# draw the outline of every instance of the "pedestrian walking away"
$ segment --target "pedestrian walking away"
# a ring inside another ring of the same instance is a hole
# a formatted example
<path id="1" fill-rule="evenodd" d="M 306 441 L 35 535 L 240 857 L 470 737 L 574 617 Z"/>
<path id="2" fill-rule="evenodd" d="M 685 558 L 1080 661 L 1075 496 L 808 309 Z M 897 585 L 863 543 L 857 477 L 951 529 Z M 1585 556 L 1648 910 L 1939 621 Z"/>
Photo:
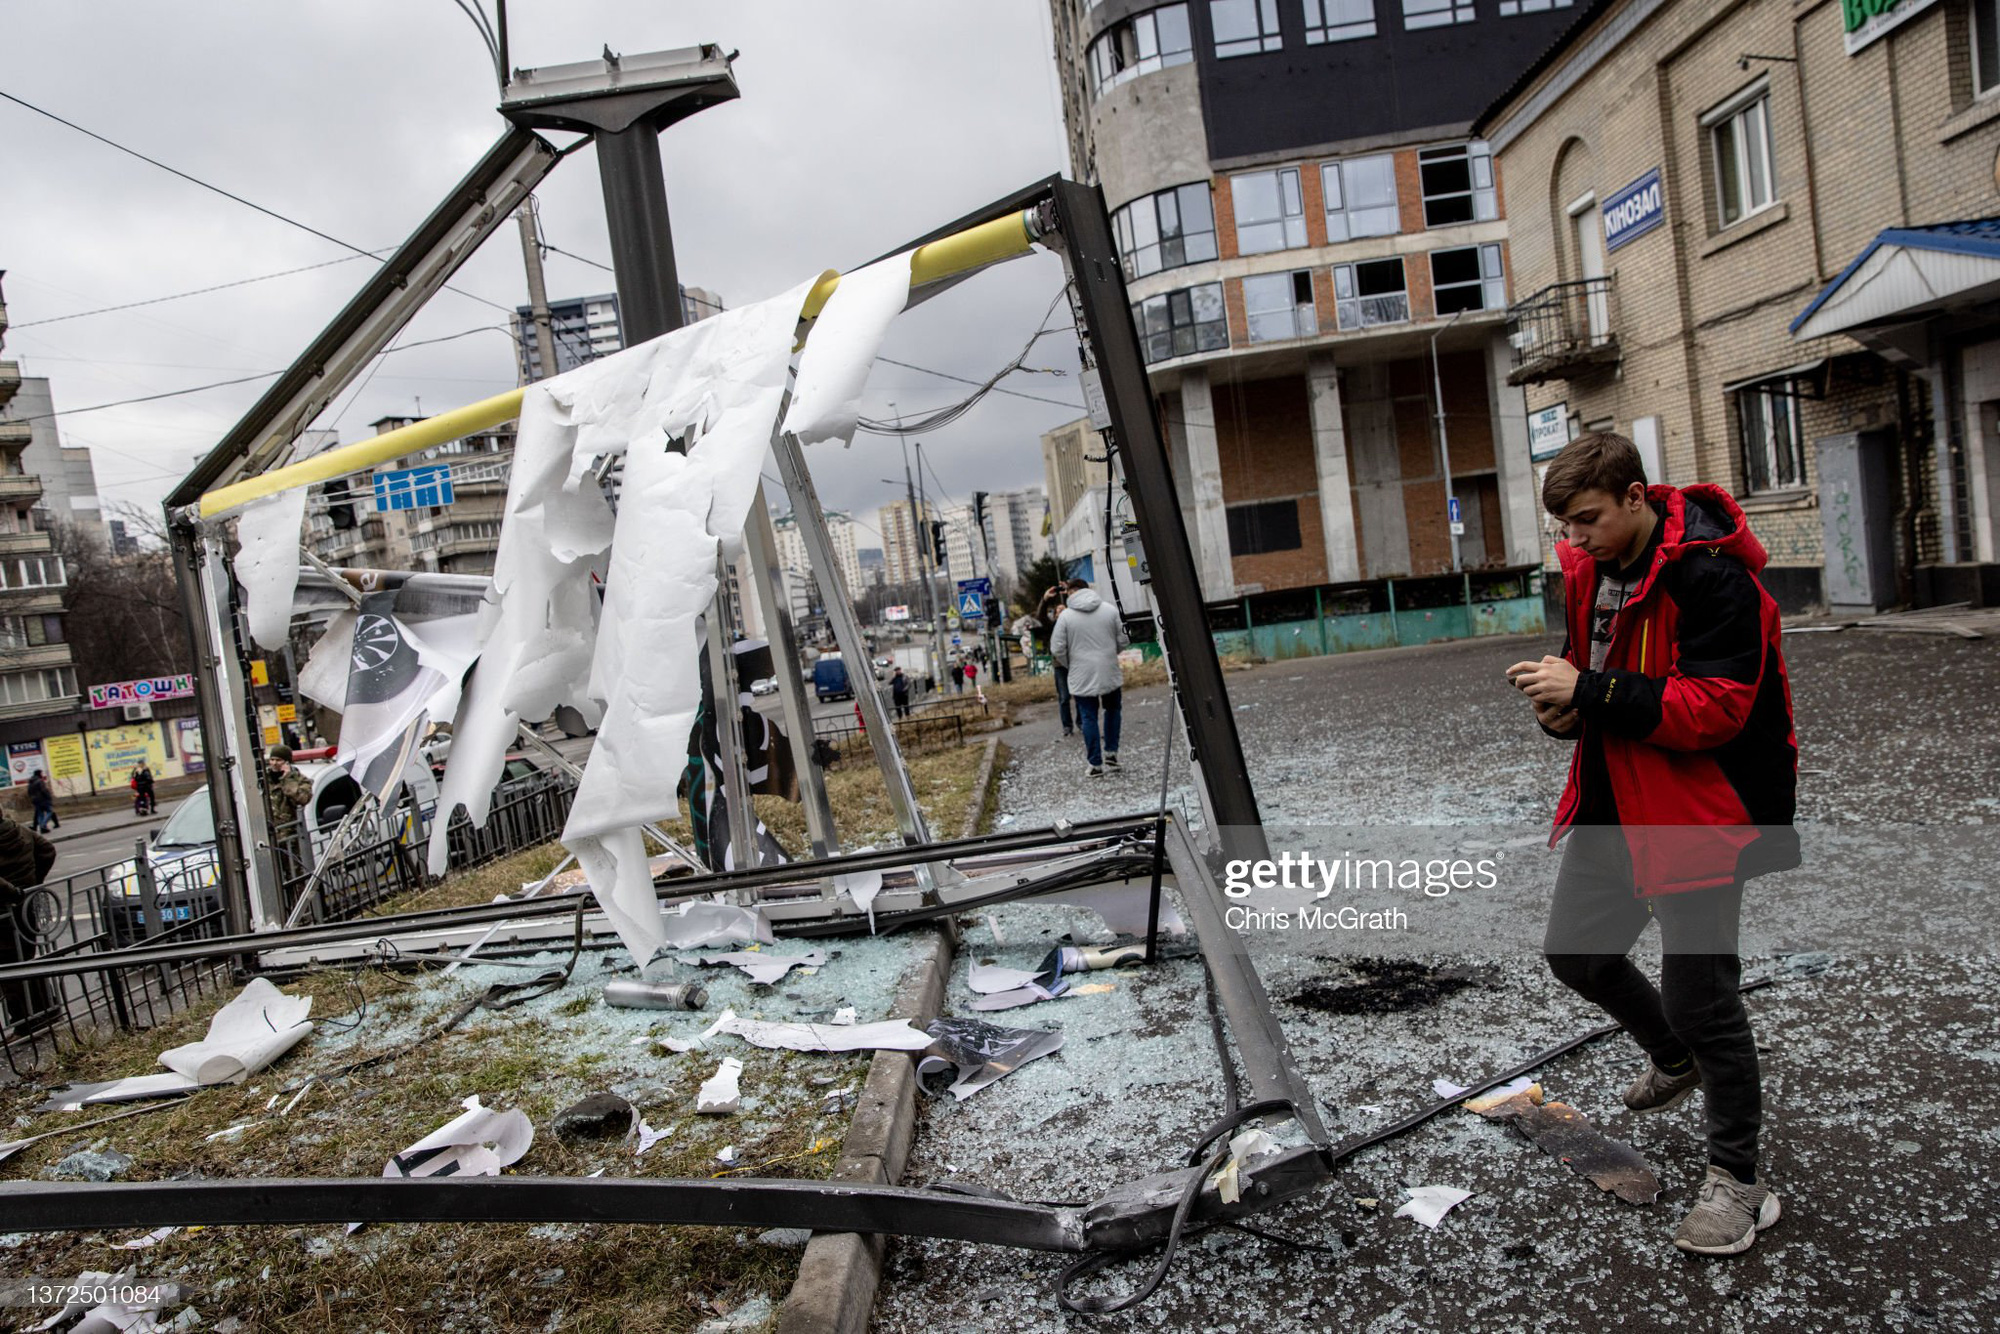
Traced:
<path id="1" fill-rule="evenodd" d="M 1122 712 L 1122 668 L 1117 654 L 1130 643 L 1129 632 L 1120 613 L 1080 579 L 1071 583 L 1066 607 L 1058 617 L 1051 638 L 1051 655 L 1059 666 L 1068 670 L 1068 683 L 1086 748 L 1086 774 L 1100 777 L 1107 768 L 1117 769 Z"/>
<path id="2" fill-rule="evenodd" d="M 1056 622 L 1065 606 L 1068 588 L 1061 580 L 1044 592 L 1035 617 L 1035 637 L 1039 650 L 1053 657 L 1050 647 Z M 1053 667 L 1059 714 L 1065 738 L 1075 734 L 1068 668 L 1060 661 L 1054 661 Z"/>
<path id="3" fill-rule="evenodd" d="M 910 717 L 911 712 L 909 694 L 910 681 L 900 666 L 894 669 L 890 683 L 892 699 L 895 715 L 898 719 Z"/>
<path id="4" fill-rule="evenodd" d="M 155 790 L 155 779 L 149 768 L 142 762 L 134 772 L 131 779 L 131 785 L 135 798 L 135 814 L 143 816 L 156 813 L 157 805 Z"/>
<path id="5" fill-rule="evenodd" d="M 42 770 L 36 768 L 30 776 L 28 787 L 32 811 L 32 826 L 35 833 L 44 833 L 61 826 L 54 809 L 54 795 L 52 787 Z"/>
<path id="6" fill-rule="evenodd" d="M 1637 448 L 1621 435 L 1593 431 L 1568 444 L 1549 467 L 1542 490 L 1545 509 L 1565 525 L 1560 546 L 1568 631 L 1562 655 L 1511 665 L 1507 677 L 1527 695 L 1544 732 L 1576 745 L 1551 842 L 1565 838 L 1543 949 L 1553 975 L 1620 1022 L 1648 1058 L 1623 1100 L 1633 1112 L 1666 1111 L 1702 1091 L 1709 1162 L 1695 1202 L 1673 1238 L 1680 1250 L 1699 1255 L 1739 1254 L 1780 1217 L 1779 1200 L 1757 1170 L 1763 1099 L 1757 1050 L 1741 996 L 1738 933 L 1746 880 L 1800 864 L 1795 829 L 1797 746 L 1777 606 L 1757 577 L 1767 558 L 1735 500 L 1715 485 L 1647 486 Z M 1627 956 L 1650 920 L 1659 922 L 1663 962 L 1657 990 Z"/>

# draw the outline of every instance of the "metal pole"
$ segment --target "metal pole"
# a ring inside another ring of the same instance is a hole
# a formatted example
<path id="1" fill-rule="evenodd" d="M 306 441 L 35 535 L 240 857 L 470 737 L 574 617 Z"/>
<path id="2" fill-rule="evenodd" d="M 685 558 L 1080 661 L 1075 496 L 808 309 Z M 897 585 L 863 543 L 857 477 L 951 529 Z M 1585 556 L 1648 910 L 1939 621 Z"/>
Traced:
<path id="1" fill-rule="evenodd" d="M 759 482 L 746 531 L 746 548 L 760 595 L 768 605 L 768 635 L 777 677 L 782 716 L 800 787 L 800 796 L 814 857 L 826 857 L 839 852 L 838 837 L 823 774 L 811 760 L 812 718 L 800 672 L 800 651 L 782 570 L 778 563 L 774 528 L 766 500 L 764 484 Z"/>
<path id="2" fill-rule="evenodd" d="M 1452 326 L 1464 312 L 1459 310 L 1443 326 L 1434 331 L 1430 337 L 1431 358 L 1433 366 L 1437 424 L 1444 480 L 1447 524 L 1451 555 L 1451 572 L 1457 572 L 1461 569 L 1460 537 L 1455 526 L 1450 522 L 1450 512 L 1454 491 L 1437 345 L 1438 338 Z"/>
<path id="3" fill-rule="evenodd" d="M 659 146 L 659 130 L 644 118 L 625 129 L 595 135 L 624 340 L 629 347 L 680 328 L 684 322 Z"/>
<path id="4" fill-rule="evenodd" d="M 1152 570 L 1163 644 L 1170 644 L 1180 677 L 1179 699 L 1203 789 L 1227 856 L 1254 858 L 1268 857 L 1268 846 L 1221 669 L 1200 596 L 1198 574 L 1175 489 L 1102 195 L 1096 187 L 1058 180 L 1051 192 L 1080 324 L 1105 384 L 1113 447 L 1119 455 Z"/>
<path id="5" fill-rule="evenodd" d="M 548 305 L 533 198 L 517 211 L 535 339 L 535 347 L 540 359 L 539 372 L 523 356 L 521 380 L 522 384 L 557 374 L 557 359 L 552 324 L 552 315 Z"/>
<path id="6" fill-rule="evenodd" d="M 743 748 L 730 745 L 727 739 L 740 734 L 741 695 L 734 662 L 732 601 L 728 589 L 728 564 L 719 553 L 716 559 L 718 591 L 707 618 L 706 648 L 710 658 L 711 696 L 723 770 L 724 789 L 729 806 L 730 846 L 736 869 L 761 865 L 761 857 L 755 834 L 756 819 L 747 780 Z M 730 869 L 727 864 L 717 869 Z"/>
<path id="7" fill-rule="evenodd" d="M 943 684 L 943 659 L 942 618 L 936 605 L 934 581 L 929 577 L 930 551 L 927 525 L 923 524 L 919 499 L 910 464 L 908 439 L 904 439 L 904 464 L 913 560 L 911 572 L 922 581 L 925 608 L 932 624 L 931 677 L 936 689 Z"/>

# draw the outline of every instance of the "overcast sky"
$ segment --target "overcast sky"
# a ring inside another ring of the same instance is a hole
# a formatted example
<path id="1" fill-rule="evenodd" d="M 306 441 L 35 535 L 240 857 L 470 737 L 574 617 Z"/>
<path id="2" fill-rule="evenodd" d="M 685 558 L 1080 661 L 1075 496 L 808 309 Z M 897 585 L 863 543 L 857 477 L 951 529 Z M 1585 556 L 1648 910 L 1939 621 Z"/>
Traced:
<path id="1" fill-rule="evenodd" d="M 661 141 L 681 279 L 737 305 L 775 294 L 827 267 L 852 267 L 1067 164 L 1044 4 L 765 0 L 752 4 L 599 0 L 511 0 L 512 64 L 534 66 L 712 42 L 736 50 L 741 98 L 670 128 Z M 450 0 L 7 0 L 0 8 L 0 89 L 336 237 L 373 250 L 398 244 L 503 131 L 491 64 L 470 20 Z M 363 258 L 247 286 L 84 319 L 59 317 L 342 258 L 342 249 L 189 184 L 11 103 L 0 101 L 0 164 L 8 202 L 0 211 L 0 261 L 11 322 L 4 355 L 49 378 L 59 411 L 284 368 L 364 281 Z M 64 443 L 90 446 L 103 497 L 152 507 L 270 383 L 267 379 L 156 402 L 62 417 Z M 1043 254 L 989 272 L 898 320 L 885 356 L 981 380 L 1014 356 L 1060 288 L 1060 262 Z M 351 441 L 381 415 L 439 411 L 513 386 L 512 339 L 491 330 L 388 357 L 361 393 L 320 420 Z M 1041 482 L 1039 434 L 1081 410 L 996 394 L 924 446 L 950 497 Z M 566 159 L 538 192 L 546 241 L 603 263 L 610 259 L 594 152 Z M 903 476 L 900 445 L 863 436 L 846 454 L 821 446 L 812 455 L 823 501 L 869 523 Z M 527 301 L 517 230 L 508 224 L 460 272 L 454 285 L 510 308 Z M 946 406 L 969 387 L 900 367 L 877 365 L 863 410 L 876 418 Z M 1073 334 L 1044 338 L 1028 364 L 1066 372 L 1009 378 L 1017 391 L 1080 406 Z M 411 342 L 504 322 L 492 306 L 441 292 L 401 336 Z M 552 254 L 547 277 L 552 299 L 613 290 L 610 273 Z"/>

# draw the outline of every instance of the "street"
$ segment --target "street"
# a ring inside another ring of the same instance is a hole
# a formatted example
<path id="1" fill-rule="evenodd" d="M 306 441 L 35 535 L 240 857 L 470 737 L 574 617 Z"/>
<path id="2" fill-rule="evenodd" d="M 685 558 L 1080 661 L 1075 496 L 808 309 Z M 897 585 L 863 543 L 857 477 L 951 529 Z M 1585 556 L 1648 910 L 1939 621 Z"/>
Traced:
<path id="1" fill-rule="evenodd" d="M 1990 910 L 2000 772 L 2000 717 L 1978 702 L 2000 683 L 2000 642 L 1855 632 L 1786 637 L 1798 712 L 1807 866 L 1754 885 L 1746 916 L 1746 973 L 1780 979 L 1748 1002 L 1765 1066 L 1767 1168 L 1785 1217 L 1740 1261 L 1690 1260 L 1666 1244 L 1702 1167 L 1700 1103 L 1649 1119 L 1627 1114 L 1617 1100 L 1640 1057 L 1617 1035 L 1540 1069 L 1546 1098 L 1568 1102 L 1647 1157 L 1665 1188 L 1653 1206 L 1623 1205 L 1511 1133 L 1459 1110 L 1347 1162 L 1329 1186 L 1256 1221 L 1274 1234 L 1333 1250 L 1330 1256 L 1219 1231 L 1190 1242 L 1156 1295 L 1103 1328 L 1600 1330 L 1615 1327 L 1984 1329 L 2000 1292 L 2000 1247 L 1974 1183 L 2000 1171 L 1991 1071 L 1999 975 Z M 1382 1127 L 1432 1099 L 1434 1078 L 1470 1083 L 1595 1025 L 1603 1018 L 1550 978 L 1538 952 L 1554 858 L 1542 848 L 1568 748 L 1541 736 L 1500 677 L 1504 665 L 1556 645 L 1517 638 L 1270 664 L 1227 678 L 1275 851 L 1338 826 L 1336 846 L 1396 855 L 1411 847 L 1502 848 L 1521 865 L 1489 899 L 1405 900 L 1408 931 L 1244 928 L 1244 936 L 1336 1141 Z M 970 1181 L 1023 1197 L 1085 1200 L 1115 1183 L 1177 1164 L 1223 1097 L 1205 1019 L 1201 969 L 1183 953 L 1153 971 L 1111 973 L 1113 991 L 1010 1012 L 1010 1027 L 1062 1030 L 1066 1046 L 968 1102 L 924 1101 L 909 1181 Z M 899 1238 L 890 1245 L 878 1329 L 1072 1329 L 1053 1298 L 1062 1261 L 991 1247 Z M 1078 741 L 1060 741 L 1050 706 L 1013 734 L 1000 812 L 1008 828 L 1153 805 L 1160 789 L 1165 690 L 1144 689 L 1127 700 L 1121 774 L 1085 778 Z M 1070 909 L 1010 905 L 969 926 L 946 1002 L 964 1004 L 968 961 L 1030 967 L 1064 931 L 1099 932 L 1095 917 Z M 1433 1231 L 1392 1215 L 1408 1188 L 1434 1183 L 1474 1192 Z M 1151 1255 L 1082 1285 L 1085 1292 L 1126 1292 L 1154 1263 Z M 1173 800 L 1191 800 L 1176 756 Z M 1641 966 L 1658 966 L 1649 935 Z"/>

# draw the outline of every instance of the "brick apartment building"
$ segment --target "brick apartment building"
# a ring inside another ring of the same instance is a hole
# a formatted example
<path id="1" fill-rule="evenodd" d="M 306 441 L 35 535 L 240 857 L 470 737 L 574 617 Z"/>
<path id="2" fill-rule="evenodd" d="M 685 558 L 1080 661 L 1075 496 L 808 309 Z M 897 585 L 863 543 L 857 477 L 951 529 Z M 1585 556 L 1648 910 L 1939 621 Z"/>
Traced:
<path id="1" fill-rule="evenodd" d="M 1469 122 L 1571 22 L 1576 10 L 1544 0 L 1203 0 L 1168 5 L 1051 0 L 1073 173 L 1101 185 L 1114 227 L 1213 624 L 1320 615 L 1327 598 L 1357 609 L 1392 602 L 1385 581 L 1448 575 L 1454 566 L 1445 476 L 1463 517 L 1458 566 L 1492 582 L 1536 564 L 1538 541 L 1522 391 L 1509 385 L 1506 189 Z"/>
<path id="2" fill-rule="evenodd" d="M 2000 12 L 1994 0 L 1910 0 L 1870 6 L 1763 0 L 1718 7 L 1679 0 L 1605 0 L 1575 12 L 1575 26 L 1476 122 L 1513 186 L 1509 220 L 1515 289 L 1512 381 L 1526 386 L 1539 459 L 1580 428 L 1610 426 L 1636 438 L 1656 480 L 1718 482 L 1736 494 L 1773 559 L 1765 583 L 1787 608 L 2000 600 L 1996 545 L 2000 463 Z"/>

